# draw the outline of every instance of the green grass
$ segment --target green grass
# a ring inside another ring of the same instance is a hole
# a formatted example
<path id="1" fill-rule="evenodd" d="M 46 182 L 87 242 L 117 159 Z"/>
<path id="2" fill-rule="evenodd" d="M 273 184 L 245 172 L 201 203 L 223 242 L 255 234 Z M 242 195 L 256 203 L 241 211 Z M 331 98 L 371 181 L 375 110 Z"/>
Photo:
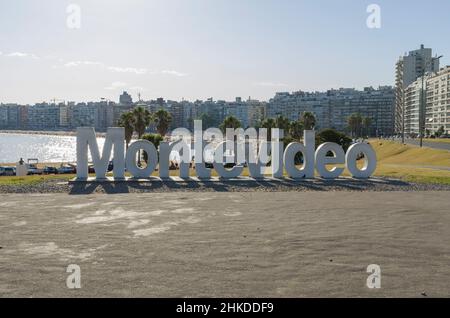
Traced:
<path id="1" fill-rule="evenodd" d="M 443 184 L 450 185 L 450 171 L 442 169 L 444 167 L 450 167 L 450 151 L 426 148 L 421 148 L 409 145 L 405 145 L 395 142 L 383 140 L 371 140 L 370 142 L 376 152 L 378 161 L 377 168 L 375 172 L 375 176 L 382 176 L 396 178 L 410 182 L 423 183 Z"/>
<path id="2" fill-rule="evenodd" d="M 67 181 L 75 176 L 76 175 L 70 174 L 66 174 L 68 175 L 38 175 L 18 177 L 19 176 L 4 176 L 0 177 L 0 185 L 30 185 L 40 183 L 45 181 L 59 179 L 63 181 Z"/>

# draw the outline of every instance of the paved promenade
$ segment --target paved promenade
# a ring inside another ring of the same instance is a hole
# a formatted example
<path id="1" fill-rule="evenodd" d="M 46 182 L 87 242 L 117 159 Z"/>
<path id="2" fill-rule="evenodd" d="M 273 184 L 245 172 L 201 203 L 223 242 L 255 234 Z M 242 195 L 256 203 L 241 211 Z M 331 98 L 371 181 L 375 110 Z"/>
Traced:
<path id="1" fill-rule="evenodd" d="M 423 146 L 426 147 L 435 149 L 446 150 L 450 151 L 450 143 L 440 142 L 435 142 L 423 141 Z M 420 143 L 419 139 L 407 139 L 406 138 L 405 143 L 418 146 L 420 145 Z"/>
<path id="2" fill-rule="evenodd" d="M 27 297 L 54 296 L 110 296 L 193 297 L 212 296 L 241 297 L 363 296 L 371 297 L 400 296 L 405 297 L 450 296 L 450 211 L 447 191 L 377 192 L 284 192 L 210 193 L 196 192 L 69 195 L 65 194 L 3 194 L 0 204 L 0 297 L 21 296 Z M 366 268 L 370 263 L 381 266 L 381 289 L 368 289 Z M 71 263 L 81 267 L 81 289 L 66 288 L 67 267 Z"/>

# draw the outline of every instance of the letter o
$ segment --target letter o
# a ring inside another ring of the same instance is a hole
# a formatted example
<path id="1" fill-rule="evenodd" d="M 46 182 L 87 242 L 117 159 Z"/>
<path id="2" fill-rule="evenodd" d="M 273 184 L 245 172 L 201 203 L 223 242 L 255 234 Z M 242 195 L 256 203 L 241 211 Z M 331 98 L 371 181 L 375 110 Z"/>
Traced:
<path id="1" fill-rule="evenodd" d="M 146 140 L 140 140 L 131 144 L 128 149 L 126 155 L 126 167 L 128 171 L 132 174 L 134 178 L 148 178 L 154 170 L 158 162 L 158 154 L 156 149 L 154 145 L 150 142 Z M 137 166 L 136 161 L 136 154 L 140 149 L 144 150 L 147 154 L 148 160 L 146 168 L 142 169 Z"/>
<path id="2" fill-rule="evenodd" d="M 368 144 L 364 143 L 357 143 L 350 146 L 346 154 L 346 166 L 352 176 L 355 178 L 365 179 L 370 177 L 372 175 L 376 168 L 377 161 L 376 154 L 372 147 Z M 362 170 L 357 167 L 357 156 L 363 152 L 365 163 Z"/>

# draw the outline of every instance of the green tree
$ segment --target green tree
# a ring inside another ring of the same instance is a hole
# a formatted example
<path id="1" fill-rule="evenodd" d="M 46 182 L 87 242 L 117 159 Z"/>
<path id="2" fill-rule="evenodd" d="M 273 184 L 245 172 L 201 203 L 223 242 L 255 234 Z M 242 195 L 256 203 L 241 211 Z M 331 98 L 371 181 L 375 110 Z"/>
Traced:
<path id="1" fill-rule="evenodd" d="M 362 122 L 363 127 L 364 127 L 365 134 L 368 138 L 370 134 L 370 127 L 372 124 L 372 119 L 369 117 L 363 117 Z"/>
<path id="2" fill-rule="evenodd" d="M 296 140 L 300 140 L 303 136 L 303 132 L 304 128 L 302 124 L 299 120 L 295 121 L 292 121 L 289 126 L 289 134 L 292 138 Z"/>
<path id="3" fill-rule="evenodd" d="M 141 106 L 138 106 L 132 110 L 133 120 L 134 130 L 137 134 L 138 135 L 138 139 L 142 139 L 141 138 L 152 121 L 152 117 L 149 111 Z M 138 163 L 140 166 L 141 160 L 141 152 L 139 149 L 138 154 Z"/>
<path id="4" fill-rule="evenodd" d="M 202 126 L 204 130 L 205 129 L 210 128 L 215 126 L 215 120 L 210 115 L 206 113 L 202 113 L 199 118 L 202 122 Z"/>
<path id="5" fill-rule="evenodd" d="M 126 112 L 121 115 L 118 124 L 120 127 L 124 127 L 125 131 L 125 135 L 126 147 L 128 149 L 130 141 L 131 141 L 134 130 L 134 117 L 132 112 Z"/>
<path id="6" fill-rule="evenodd" d="M 347 123 L 351 133 L 351 136 L 355 138 L 356 137 L 360 136 L 361 132 L 362 122 L 362 116 L 358 113 L 354 113 L 349 116 L 347 120 Z"/>
<path id="7" fill-rule="evenodd" d="M 263 128 L 267 129 L 267 137 L 268 141 L 271 141 L 271 130 L 272 128 L 276 128 L 276 121 L 272 118 L 267 118 L 263 120 L 261 124 L 261 128 Z"/>
<path id="8" fill-rule="evenodd" d="M 241 128 L 241 123 L 236 117 L 232 116 L 229 116 L 225 118 L 223 122 L 220 126 L 220 128 L 224 134 L 226 132 L 226 128 L 232 128 L 234 129 Z"/>
<path id="9" fill-rule="evenodd" d="M 153 119 L 156 125 L 156 128 L 159 134 L 164 137 L 167 133 L 169 128 L 172 121 L 172 115 L 164 109 L 160 109 L 153 115 Z"/>
<path id="10" fill-rule="evenodd" d="M 160 144 L 163 140 L 163 137 L 159 134 L 144 134 L 142 137 L 142 139 L 147 140 L 154 144 L 154 145 L 157 150 Z M 148 156 L 146 152 L 143 153 L 143 158 L 145 162 L 148 162 Z"/>
<path id="11" fill-rule="evenodd" d="M 316 124 L 316 119 L 313 113 L 311 112 L 304 112 L 301 117 L 300 120 L 305 130 L 312 130 L 315 128 Z"/>
<path id="12" fill-rule="evenodd" d="M 444 136 L 445 130 L 444 126 L 442 126 L 435 132 L 435 136 L 438 138 L 442 136 L 443 134 Z"/>
<path id="13" fill-rule="evenodd" d="M 132 114 L 134 119 L 134 130 L 135 130 L 137 134 L 140 140 L 142 136 L 152 121 L 152 117 L 149 111 L 141 106 L 138 106 L 132 110 Z"/>
<path id="14" fill-rule="evenodd" d="M 286 134 L 289 133 L 290 122 L 289 119 L 281 115 L 278 115 L 275 120 L 276 124 L 276 128 L 283 129 L 283 130 Z"/>
<path id="15" fill-rule="evenodd" d="M 345 152 L 348 149 L 352 142 L 352 139 L 343 133 L 337 131 L 333 129 L 324 129 L 319 132 L 316 136 L 316 145 L 319 145 L 326 142 L 333 142 L 338 144 L 342 146 Z"/>

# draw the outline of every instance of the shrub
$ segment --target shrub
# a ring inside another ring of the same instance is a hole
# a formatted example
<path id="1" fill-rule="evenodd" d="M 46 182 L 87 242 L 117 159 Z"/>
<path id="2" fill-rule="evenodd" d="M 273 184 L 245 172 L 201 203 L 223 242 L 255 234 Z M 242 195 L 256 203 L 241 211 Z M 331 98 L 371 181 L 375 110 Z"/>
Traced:
<path id="1" fill-rule="evenodd" d="M 316 135 L 316 146 L 326 142 L 333 142 L 338 144 L 341 145 L 345 152 L 349 148 L 352 142 L 352 139 L 343 133 L 337 131 L 333 129 L 325 129 L 321 131 Z"/>

